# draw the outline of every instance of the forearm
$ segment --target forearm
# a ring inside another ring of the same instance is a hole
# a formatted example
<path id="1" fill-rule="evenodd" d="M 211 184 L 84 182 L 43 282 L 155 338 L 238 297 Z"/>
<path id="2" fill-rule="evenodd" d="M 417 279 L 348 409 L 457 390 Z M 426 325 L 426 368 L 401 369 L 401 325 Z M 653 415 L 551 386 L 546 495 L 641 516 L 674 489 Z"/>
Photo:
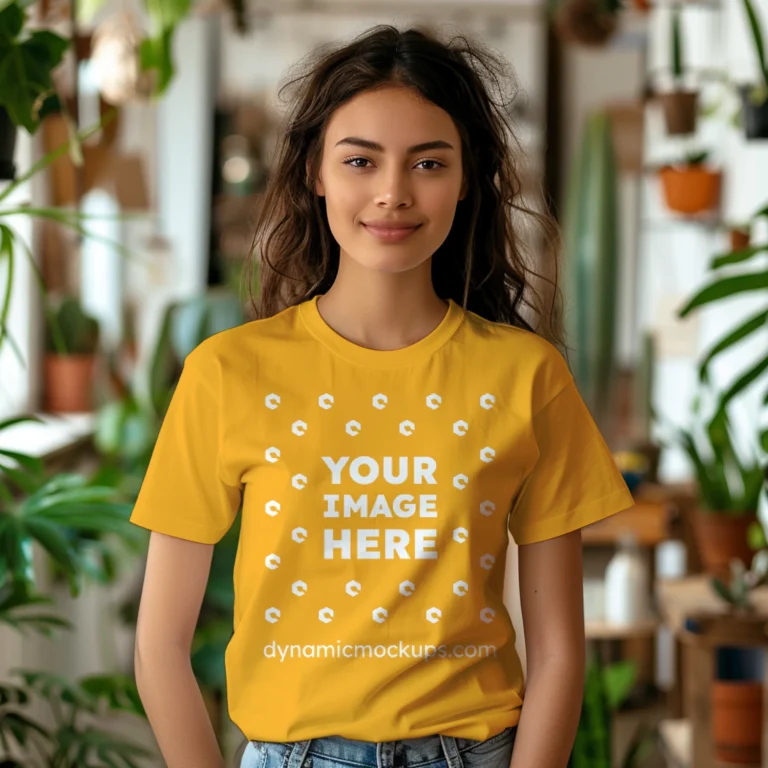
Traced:
<path id="1" fill-rule="evenodd" d="M 584 672 L 578 665 L 561 662 L 555 662 L 544 665 L 530 676 L 525 692 L 510 768 L 565 768 L 571 752 L 582 707 Z"/>
<path id="2" fill-rule="evenodd" d="M 167 768 L 223 768 L 224 762 L 201 692 L 193 673 L 190 658 L 182 649 L 171 646 L 155 645 L 135 652 L 135 674 L 138 691 L 148 717 L 149 722 Z"/>

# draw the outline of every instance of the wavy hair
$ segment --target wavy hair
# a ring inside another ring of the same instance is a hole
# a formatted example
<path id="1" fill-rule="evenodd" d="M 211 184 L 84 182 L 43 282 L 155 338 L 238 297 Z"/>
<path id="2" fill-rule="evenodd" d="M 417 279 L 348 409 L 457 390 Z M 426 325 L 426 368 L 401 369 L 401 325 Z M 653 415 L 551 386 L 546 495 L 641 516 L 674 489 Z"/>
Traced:
<path id="1" fill-rule="evenodd" d="M 262 319 L 328 290 L 338 272 L 339 248 L 329 227 L 324 198 L 315 194 L 314 183 L 321 161 L 325 126 L 336 109 L 360 93 L 388 85 L 410 87 L 451 116 L 461 137 L 463 170 L 468 181 L 468 195 L 458 202 L 450 233 L 431 258 L 434 292 L 491 321 L 509 324 L 540 334 L 562 349 L 564 345 L 561 300 L 557 274 L 561 240 L 559 228 L 547 207 L 539 212 L 523 200 L 523 174 L 518 168 L 525 155 L 510 126 L 511 103 L 517 93 L 516 82 L 505 61 L 460 33 L 445 41 L 428 28 L 419 26 L 400 30 L 391 25 L 377 25 L 346 44 L 319 47 L 299 63 L 299 73 L 290 75 L 277 94 L 291 93 L 283 130 L 256 217 L 254 240 L 245 264 L 250 298 L 255 317 Z M 258 302 L 252 287 L 256 268 L 260 285 Z M 504 82 L 515 86 L 511 99 L 504 96 Z M 541 264 L 554 273 L 554 278 L 535 271 Z M 540 265 L 531 264 L 530 251 L 538 252 Z M 521 311 L 526 307 L 536 314 L 530 322 Z"/>

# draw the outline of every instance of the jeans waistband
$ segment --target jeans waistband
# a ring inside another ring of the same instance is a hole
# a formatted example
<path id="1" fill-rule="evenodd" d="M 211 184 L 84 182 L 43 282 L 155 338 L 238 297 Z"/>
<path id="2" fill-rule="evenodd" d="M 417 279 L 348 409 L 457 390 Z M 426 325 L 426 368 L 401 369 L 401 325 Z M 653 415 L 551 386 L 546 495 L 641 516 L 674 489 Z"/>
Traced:
<path id="1" fill-rule="evenodd" d="M 374 766 L 386 768 L 399 764 L 416 764 L 444 759 L 450 768 L 463 765 L 458 756 L 463 752 L 481 743 L 490 746 L 514 741 L 516 726 L 511 726 L 485 740 L 480 740 L 448 736 L 442 734 L 395 741 L 378 742 L 350 739 L 334 735 L 320 738 L 289 742 L 250 741 L 249 746 L 258 750 L 267 748 L 278 750 L 283 758 L 280 764 L 287 768 L 301 768 L 307 756 L 313 755 L 364 766 Z"/>

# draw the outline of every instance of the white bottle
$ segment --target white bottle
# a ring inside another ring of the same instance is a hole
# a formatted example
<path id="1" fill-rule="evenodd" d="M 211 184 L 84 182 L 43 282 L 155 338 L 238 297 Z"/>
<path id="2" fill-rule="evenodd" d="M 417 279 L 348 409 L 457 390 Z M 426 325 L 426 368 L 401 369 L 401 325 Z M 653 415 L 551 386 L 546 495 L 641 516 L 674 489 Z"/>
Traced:
<path id="1" fill-rule="evenodd" d="M 620 537 L 617 551 L 611 559 L 606 569 L 605 588 L 605 619 L 607 623 L 626 626 L 640 623 L 648 619 L 650 615 L 649 573 L 645 559 L 637 544 L 634 534 L 627 532 Z"/>

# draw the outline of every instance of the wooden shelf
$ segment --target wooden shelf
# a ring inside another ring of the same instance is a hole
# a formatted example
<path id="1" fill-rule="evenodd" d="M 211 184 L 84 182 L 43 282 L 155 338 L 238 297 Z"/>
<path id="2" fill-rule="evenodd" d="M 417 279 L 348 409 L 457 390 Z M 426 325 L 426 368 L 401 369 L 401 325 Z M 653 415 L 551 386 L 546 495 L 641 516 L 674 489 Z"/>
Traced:
<path id="1" fill-rule="evenodd" d="M 691 756 L 692 750 L 692 722 L 686 718 L 680 719 L 670 719 L 662 720 L 659 724 L 659 732 L 661 744 L 665 754 L 676 768 L 692 768 Z M 742 768 L 762 768 L 761 764 L 757 763 L 751 764 L 743 764 L 725 763 L 715 760 L 714 762 L 715 768 L 734 768 L 735 764 Z"/>
<path id="2" fill-rule="evenodd" d="M 616 545 L 624 532 L 632 532 L 640 545 L 654 546 L 670 538 L 669 526 L 671 515 L 671 507 L 667 502 L 638 500 L 634 506 L 582 529 L 582 542 L 588 545 Z"/>
<path id="3" fill-rule="evenodd" d="M 630 625 L 617 625 L 602 621 L 586 621 L 585 626 L 586 638 L 589 640 L 599 640 L 628 639 L 654 636 L 660 624 L 659 620 L 654 618 L 641 623 Z"/>

